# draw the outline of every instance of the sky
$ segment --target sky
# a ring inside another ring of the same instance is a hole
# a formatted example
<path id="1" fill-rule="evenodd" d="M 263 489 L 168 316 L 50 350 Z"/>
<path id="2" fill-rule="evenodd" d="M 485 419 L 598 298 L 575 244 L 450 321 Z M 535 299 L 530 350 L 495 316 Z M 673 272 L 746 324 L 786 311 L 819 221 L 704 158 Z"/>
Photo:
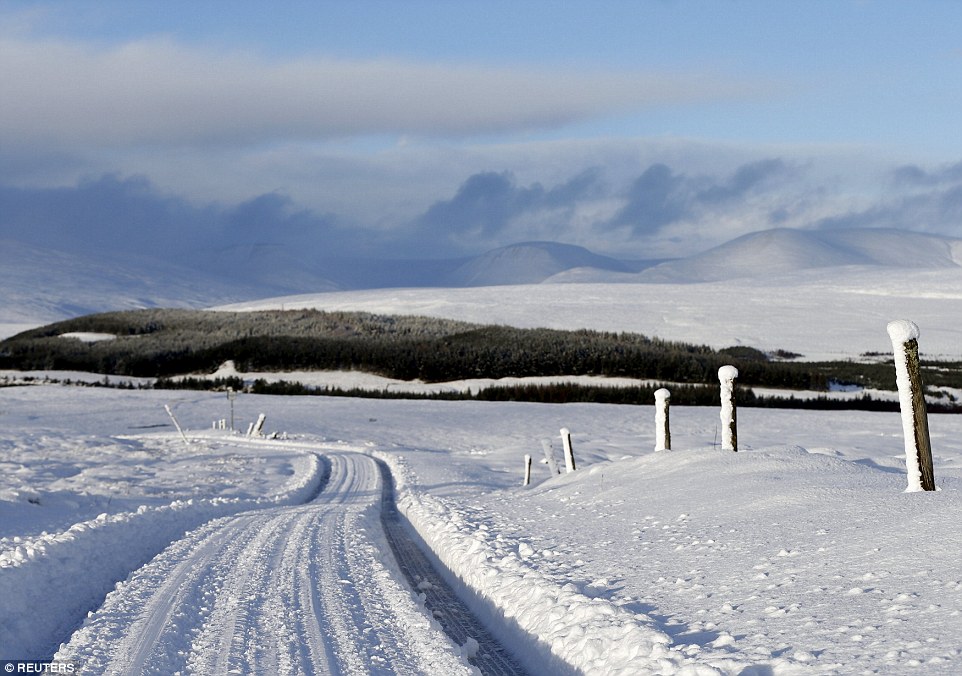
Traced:
<path id="1" fill-rule="evenodd" d="M 952 2 L 667 0 L 628 2 L 488 1 L 217 2 L 98 0 L 36 2 L 0 0 L 0 235 L 61 248 L 149 251 L 175 258 L 257 243 L 278 243 L 309 257 L 439 258 L 471 255 L 520 241 L 548 240 L 583 246 L 599 253 L 639 259 L 688 255 L 752 231 L 773 228 L 893 227 L 962 237 L 962 213 L 962 4 Z"/>

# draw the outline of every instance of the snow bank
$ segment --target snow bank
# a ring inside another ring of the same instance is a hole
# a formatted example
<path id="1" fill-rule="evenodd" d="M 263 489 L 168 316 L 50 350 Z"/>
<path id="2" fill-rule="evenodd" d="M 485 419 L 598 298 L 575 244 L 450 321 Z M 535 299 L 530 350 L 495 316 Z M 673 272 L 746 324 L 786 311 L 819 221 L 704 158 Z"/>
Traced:
<path id="1" fill-rule="evenodd" d="M 85 613 L 96 607 L 116 584 L 186 532 L 212 519 L 260 507 L 300 503 L 311 498 L 321 487 L 325 466 L 316 454 L 306 454 L 294 460 L 294 476 L 282 492 L 270 497 L 254 499 L 224 498 L 178 501 L 159 507 L 142 506 L 135 511 L 101 516 L 75 525 L 62 532 L 27 538 L 0 538 L 0 597 L 3 601 L 4 614 L 0 621 L 0 659 L 42 659 L 50 656 L 81 622 Z"/>
<path id="2" fill-rule="evenodd" d="M 479 616 L 490 619 L 492 627 L 515 627 L 513 634 L 500 636 L 518 655 L 526 656 L 530 667 L 545 673 L 639 674 L 644 673 L 705 675 L 723 673 L 713 667 L 697 664 L 671 648 L 672 640 L 645 615 L 627 611 L 604 600 L 587 596 L 574 584 L 559 586 L 527 561 L 522 547 L 508 553 L 498 546 L 501 536 L 473 525 L 464 512 L 437 498 L 412 488 L 412 479 L 402 460 L 390 454 L 375 452 L 378 457 L 389 463 L 396 478 L 399 492 L 398 507 L 419 535 L 454 577 L 450 581 L 463 590 Z"/>

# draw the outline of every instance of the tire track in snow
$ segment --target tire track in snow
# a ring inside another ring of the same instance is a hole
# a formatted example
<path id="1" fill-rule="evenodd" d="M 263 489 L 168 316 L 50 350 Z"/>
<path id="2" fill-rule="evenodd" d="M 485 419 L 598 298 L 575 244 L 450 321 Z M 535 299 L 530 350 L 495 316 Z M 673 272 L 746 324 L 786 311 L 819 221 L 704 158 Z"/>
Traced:
<path id="1" fill-rule="evenodd" d="M 459 645 L 466 646 L 475 640 L 471 662 L 484 674 L 503 676 L 526 674 L 526 670 L 514 656 L 510 654 L 441 577 L 405 528 L 403 520 L 396 507 L 393 477 L 387 464 L 381 460 L 377 461 L 382 480 L 382 495 L 381 520 L 389 543 L 400 568 L 413 588 L 419 590 L 423 596 L 425 607 L 430 610 L 448 635 Z"/>
<path id="2" fill-rule="evenodd" d="M 215 521 L 176 542 L 116 590 L 58 654 L 58 659 L 74 659 L 88 673 L 405 673 L 446 674 L 467 673 L 467 667 L 393 573 L 379 519 L 383 495 L 381 470 L 372 458 L 356 453 L 333 453 L 328 456 L 331 469 L 327 487 L 312 503 L 294 507 L 270 508 Z"/>

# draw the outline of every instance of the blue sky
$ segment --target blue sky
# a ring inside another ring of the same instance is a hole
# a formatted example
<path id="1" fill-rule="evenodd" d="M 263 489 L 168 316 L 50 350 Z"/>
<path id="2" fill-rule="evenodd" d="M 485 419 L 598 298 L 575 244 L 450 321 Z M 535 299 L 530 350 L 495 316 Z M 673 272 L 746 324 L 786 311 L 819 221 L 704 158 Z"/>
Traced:
<path id="1" fill-rule="evenodd" d="M 179 2 L 98 1 L 28 2 L 5 0 L 0 8 L 0 207 L 0 236 L 16 236 L 35 227 L 52 241 L 118 241 L 145 246 L 158 231 L 178 232 L 195 248 L 245 238 L 285 242 L 328 255 L 462 255 L 517 241 L 551 239 L 639 257 L 681 255 L 766 227 L 900 227 L 961 236 L 962 182 L 957 166 L 962 160 L 962 4 L 951 2 L 671 2 Z M 97 215 L 78 222 L 77 212 Z"/>

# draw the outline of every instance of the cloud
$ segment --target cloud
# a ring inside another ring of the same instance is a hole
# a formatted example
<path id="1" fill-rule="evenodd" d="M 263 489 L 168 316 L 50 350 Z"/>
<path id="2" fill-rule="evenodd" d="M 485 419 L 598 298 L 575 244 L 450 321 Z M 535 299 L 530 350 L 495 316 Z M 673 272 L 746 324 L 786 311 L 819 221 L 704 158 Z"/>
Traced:
<path id="1" fill-rule="evenodd" d="M 916 165 L 909 164 L 897 167 L 892 173 L 893 182 L 898 186 L 905 187 L 932 186 L 948 183 L 956 183 L 962 181 L 962 162 L 939 168 L 934 171 L 928 171 Z"/>
<path id="2" fill-rule="evenodd" d="M 635 235 L 653 235 L 672 224 L 687 220 L 695 220 L 742 206 L 741 202 L 754 193 L 764 189 L 766 184 L 775 178 L 788 175 L 790 171 L 784 161 L 778 158 L 770 158 L 740 165 L 729 177 L 720 179 L 712 176 L 691 176 L 675 172 L 667 165 L 660 163 L 653 164 L 631 183 L 624 196 L 625 204 L 607 225 L 614 228 L 628 226 Z"/>
<path id="3" fill-rule="evenodd" d="M 120 178 L 112 174 L 86 180 L 73 187 L 47 188 L 0 187 L 0 237 L 53 248 L 91 254 L 152 255 L 171 262 L 206 264 L 219 252 L 234 247 L 256 244 L 278 244 L 288 248 L 304 261 L 355 252 L 365 240 L 341 225 L 336 216 L 297 208 L 288 197 L 275 193 L 256 196 L 237 205 L 226 207 L 214 204 L 198 206 L 178 197 L 162 194 L 144 177 Z"/>
<path id="4" fill-rule="evenodd" d="M 310 57 L 281 61 L 242 51 L 218 51 L 183 45 L 168 39 L 146 39 L 109 47 L 52 39 L 34 40 L 0 36 L 0 142 L 78 147 L 99 146 L 255 144 L 287 140 L 322 139 L 382 133 L 457 136 L 549 128 L 652 106 L 676 105 L 757 95 L 758 86 L 713 75 L 677 73 L 599 72 L 431 63 L 393 59 L 357 60 Z"/>
<path id="5" fill-rule="evenodd" d="M 435 252 L 445 243 L 454 249 L 470 250 L 493 244 L 499 236 L 528 240 L 527 234 L 514 227 L 522 219 L 539 213 L 550 212 L 556 216 L 569 213 L 582 201 L 596 198 L 603 195 L 600 170 L 592 168 L 581 172 L 565 182 L 546 190 L 539 182 L 526 187 L 520 186 L 511 172 L 482 172 L 473 175 L 463 182 L 451 199 L 434 202 L 412 225 L 417 238 L 432 241 Z M 560 234 L 566 225 L 564 218 L 559 218 L 555 224 L 555 232 Z"/>

